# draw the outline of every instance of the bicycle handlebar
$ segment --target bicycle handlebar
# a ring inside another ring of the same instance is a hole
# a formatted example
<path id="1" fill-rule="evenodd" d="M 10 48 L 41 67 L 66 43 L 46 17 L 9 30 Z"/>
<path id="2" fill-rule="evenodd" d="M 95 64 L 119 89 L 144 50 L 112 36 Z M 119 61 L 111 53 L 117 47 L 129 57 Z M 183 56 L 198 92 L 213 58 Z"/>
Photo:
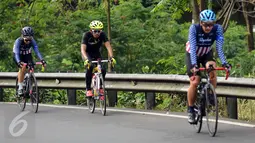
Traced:
<path id="1" fill-rule="evenodd" d="M 209 71 L 210 69 L 210 71 L 215 70 L 222 70 L 226 71 L 226 76 L 225 80 L 227 80 L 229 76 L 229 72 L 226 68 L 222 67 L 217 67 L 215 68 L 207 68 L 209 69 L 203 68 L 199 68 L 199 71 L 205 71 L 205 70 Z"/>
<path id="2" fill-rule="evenodd" d="M 36 62 L 35 65 L 41 65 L 43 63 L 39 62 Z M 24 63 L 25 66 L 29 64 L 28 63 Z"/>
<path id="3" fill-rule="evenodd" d="M 104 63 L 105 62 L 109 62 L 111 60 L 101 60 L 100 62 Z M 91 63 L 98 63 L 100 61 L 91 61 Z"/>
<path id="4" fill-rule="evenodd" d="M 43 62 L 35 62 L 35 65 L 42 65 L 42 63 Z M 40 71 L 44 72 L 45 71 L 45 67 L 43 66 L 42 66 L 42 70 Z M 29 64 L 27 63 L 22 64 L 25 66 L 26 66 Z"/>

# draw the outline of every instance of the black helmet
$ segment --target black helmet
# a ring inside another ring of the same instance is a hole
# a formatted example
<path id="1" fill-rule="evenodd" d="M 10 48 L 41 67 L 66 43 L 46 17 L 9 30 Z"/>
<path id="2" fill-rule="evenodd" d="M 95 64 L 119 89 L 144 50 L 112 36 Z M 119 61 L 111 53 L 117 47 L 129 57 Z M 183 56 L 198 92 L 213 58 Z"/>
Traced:
<path id="1" fill-rule="evenodd" d="M 21 32 L 23 36 L 33 36 L 34 34 L 33 29 L 31 27 L 25 26 L 27 27 L 22 28 Z"/>

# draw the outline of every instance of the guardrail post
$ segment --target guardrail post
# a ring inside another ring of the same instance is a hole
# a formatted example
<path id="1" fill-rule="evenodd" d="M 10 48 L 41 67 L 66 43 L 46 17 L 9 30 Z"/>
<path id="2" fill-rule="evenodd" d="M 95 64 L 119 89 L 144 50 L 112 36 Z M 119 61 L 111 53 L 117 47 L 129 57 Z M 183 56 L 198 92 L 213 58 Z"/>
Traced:
<path id="1" fill-rule="evenodd" d="M 227 105 L 228 117 L 234 119 L 238 119 L 238 115 L 237 102 L 237 98 L 233 97 L 227 97 Z"/>
<path id="2" fill-rule="evenodd" d="M 74 89 L 67 89 L 68 101 L 68 105 L 76 105 L 76 90 Z"/>
<path id="3" fill-rule="evenodd" d="M 0 88 L 0 101 L 3 101 L 3 95 L 4 97 L 3 92 L 4 94 L 3 88 Z"/>
<path id="4" fill-rule="evenodd" d="M 117 91 L 108 90 L 107 93 L 108 97 L 109 107 L 115 107 L 116 104 L 117 106 L 117 99 L 118 101 L 117 95 Z"/>
<path id="5" fill-rule="evenodd" d="M 146 92 L 145 95 L 146 105 L 145 103 L 145 108 L 151 110 L 155 107 L 155 93 L 153 92 Z"/>

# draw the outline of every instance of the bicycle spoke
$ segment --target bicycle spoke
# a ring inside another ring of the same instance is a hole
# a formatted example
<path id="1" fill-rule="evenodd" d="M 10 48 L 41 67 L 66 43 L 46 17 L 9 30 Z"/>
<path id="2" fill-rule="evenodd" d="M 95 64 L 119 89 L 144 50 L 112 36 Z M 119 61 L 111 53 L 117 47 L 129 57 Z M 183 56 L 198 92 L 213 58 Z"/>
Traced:
<path id="1" fill-rule="evenodd" d="M 218 121 L 218 105 L 217 98 L 214 88 L 210 83 L 208 86 L 208 87 L 205 92 L 206 94 L 206 115 L 208 130 L 210 135 L 214 137 L 217 131 Z"/>
<path id="2" fill-rule="evenodd" d="M 102 88 L 104 95 L 101 95 L 100 100 L 100 104 L 101 112 L 105 117 L 106 113 L 106 98 L 105 85 L 102 75 L 100 77 L 102 84 Z"/>

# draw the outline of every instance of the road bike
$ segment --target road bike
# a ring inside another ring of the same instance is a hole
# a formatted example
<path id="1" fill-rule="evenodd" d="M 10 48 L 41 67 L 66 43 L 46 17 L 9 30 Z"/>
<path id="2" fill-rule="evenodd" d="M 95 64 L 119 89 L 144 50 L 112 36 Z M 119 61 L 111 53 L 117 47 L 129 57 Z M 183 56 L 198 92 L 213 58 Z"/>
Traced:
<path id="1" fill-rule="evenodd" d="M 18 77 L 17 75 L 16 82 L 16 96 L 17 104 L 18 104 L 21 111 L 25 111 L 23 110 L 25 109 L 27 100 L 30 99 L 31 106 L 34 113 L 37 113 L 39 104 L 39 98 L 38 87 L 35 75 L 34 74 L 34 65 L 39 65 L 43 64 L 40 62 L 36 62 L 35 64 L 31 62 L 27 63 L 22 64 L 28 69 L 28 72 L 25 73 L 23 84 L 23 93 L 22 95 L 18 95 L 18 87 L 19 89 L 18 82 Z M 44 71 L 44 66 L 43 69 Z"/>
<path id="2" fill-rule="evenodd" d="M 96 64 L 96 66 L 94 66 L 92 74 L 92 82 L 91 84 L 93 96 L 91 97 L 87 97 L 87 102 L 89 109 L 90 112 L 93 113 L 94 113 L 96 104 L 96 101 L 99 101 L 101 112 L 105 117 L 106 113 L 107 90 L 106 92 L 105 88 L 105 82 L 103 78 L 102 69 L 102 63 L 107 63 L 112 61 L 108 60 L 104 60 L 98 59 L 95 61 L 91 61 L 91 64 Z M 100 89 L 103 90 L 104 95 L 101 95 L 100 93 Z"/>
<path id="3" fill-rule="evenodd" d="M 200 82 L 197 88 L 197 95 L 198 93 L 197 99 L 195 105 L 195 112 L 196 116 L 195 118 L 196 122 L 195 122 L 194 126 L 196 129 L 197 133 L 200 133 L 202 126 L 203 121 L 203 117 L 206 116 L 206 120 L 208 129 L 210 136 L 214 137 L 217 131 L 218 123 L 218 105 L 217 96 L 214 87 L 210 82 L 210 78 L 209 74 L 211 71 L 218 70 L 224 70 L 226 71 L 226 75 L 225 80 L 227 80 L 229 75 L 229 71 L 226 68 L 222 67 L 218 67 L 214 68 L 213 65 L 209 65 L 209 68 L 207 69 L 203 68 L 199 68 L 199 71 L 204 71 L 205 75 L 204 73 L 205 76 L 201 76 Z M 210 126 L 210 124 L 211 123 L 214 125 Z"/>

